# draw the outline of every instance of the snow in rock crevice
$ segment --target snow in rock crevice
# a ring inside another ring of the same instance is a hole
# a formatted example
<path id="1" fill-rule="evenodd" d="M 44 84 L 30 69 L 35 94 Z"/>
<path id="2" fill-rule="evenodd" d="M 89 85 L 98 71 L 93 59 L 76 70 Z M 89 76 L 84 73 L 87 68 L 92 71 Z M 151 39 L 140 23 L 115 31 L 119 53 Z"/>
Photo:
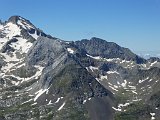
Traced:
<path id="1" fill-rule="evenodd" d="M 62 110 L 66 103 L 65 101 L 58 109 L 58 111 Z"/>
<path id="2" fill-rule="evenodd" d="M 35 102 L 41 95 L 47 91 L 47 89 L 41 89 L 34 94 L 37 94 L 34 99 Z"/>
<path id="3" fill-rule="evenodd" d="M 151 117 L 151 120 L 155 120 L 155 113 L 150 113 Z"/>
<path id="4" fill-rule="evenodd" d="M 26 20 L 20 17 L 19 16 L 20 20 L 17 21 L 17 24 L 21 26 L 25 29 L 34 29 L 35 27 L 26 22 Z"/>
<path id="5" fill-rule="evenodd" d="M 149 79 L 149 77 L 146 78 L 138 81 L 139 83 L 143 83 L 145 81 Z"/>
<path id="6" fill-rule="evenodd" d="M 74 50 L 71 48 L 67 48 L 67 51 L 72 54 L 74 53 Z"/>

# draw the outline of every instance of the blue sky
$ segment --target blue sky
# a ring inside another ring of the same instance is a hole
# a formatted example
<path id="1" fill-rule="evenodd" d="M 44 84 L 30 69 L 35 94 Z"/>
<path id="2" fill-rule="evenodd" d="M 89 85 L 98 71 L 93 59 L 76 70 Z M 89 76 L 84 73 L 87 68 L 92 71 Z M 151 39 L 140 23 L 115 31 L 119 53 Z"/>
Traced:
<path id="1" fill-rule="evenodd" d="M 3 21 L 8 19 L 11 15 L 19 15 L 29 20 L 35 25 L 41 29 L 45 32 L 50 34 L 56 37 L 66 40 L 79 40 L 85 38 L 90 38 L 94 36 L 118 43 L 119 45 L 130 48 L 131 50 L 138 51 L 160 51 L 160 0 L 1 0 L 0 7 L 0 17 Z"/>

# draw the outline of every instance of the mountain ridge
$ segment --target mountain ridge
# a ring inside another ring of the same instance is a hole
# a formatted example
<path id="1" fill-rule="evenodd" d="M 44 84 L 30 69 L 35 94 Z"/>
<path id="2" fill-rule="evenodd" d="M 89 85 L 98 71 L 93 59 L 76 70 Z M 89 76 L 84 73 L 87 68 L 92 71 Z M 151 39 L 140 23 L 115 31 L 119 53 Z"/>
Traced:
<path id="1" fill-rule="evenodd" d="M 159 59 L 151 58 L 149 61 L 138 56 L 126 48 L 124 48 L 112 42 L 108 42 L 102 39 L 94 37 L 89 40 L 85 39 L 78 41 L 66 41 L 50 36 L 36 28 L 31 22 L 19 16 L 12 16 L 0 29 L 0 64 L 1 68 L 0 79 L 0 109 L 0 116 L 2 120 L 25 120 L 29 119 L 40 120 L 63 120 L 61 119 L 70 120 L 117 120 L 139 120 L 144 119 L 148 120 L 152 118 L 158 119 L 160 114 L 159 107 L 160 63 Z"/>

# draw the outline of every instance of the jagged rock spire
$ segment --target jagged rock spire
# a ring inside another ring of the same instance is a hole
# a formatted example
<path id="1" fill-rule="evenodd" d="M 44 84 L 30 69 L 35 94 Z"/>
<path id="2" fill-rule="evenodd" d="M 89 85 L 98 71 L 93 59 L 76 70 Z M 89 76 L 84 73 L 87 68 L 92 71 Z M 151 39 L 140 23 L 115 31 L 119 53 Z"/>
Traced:
<path id="1" fill-rule="evenodd" d="M 20 16 L 11 16 L 8 20 L 8 22 L 13 22 L 11 23 L 17 24 L 18 20 L 20 20 Z"/>

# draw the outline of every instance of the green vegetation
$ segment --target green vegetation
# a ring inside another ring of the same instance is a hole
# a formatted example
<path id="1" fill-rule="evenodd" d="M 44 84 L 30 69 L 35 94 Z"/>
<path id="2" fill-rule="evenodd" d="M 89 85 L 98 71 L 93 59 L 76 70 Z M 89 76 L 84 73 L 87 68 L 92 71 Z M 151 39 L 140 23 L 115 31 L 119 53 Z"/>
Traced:
<path id="1" fill-rule="evenodd" d="M 151 96 L 150 101 L 151 105 L 157 108 L 160 108 L 160 91 L 157 92 Z"/>
<path id="2" fill-rule="evenodd" d="M 77 105 L 76 106 L 73 102 L 69 101 L 71 102 L 67 102 L 65 106 L 65 108 L 60 111 L 59 110 L 54 118 L 56 120 L 89 120 L 89 116 L 85 108 L 84 107 L 84 106 L 79 105 L 80 108 L 76 107 Z"/>
<path id="3" fill-rule="evenodd" d="M 143 120 L 141 119 L 149 120 L 150 118 L 150 112 L 152 112 L 152 111 L 149 105 L 147 105 L 141 102 L 135 102 L 137 103 L 133 103 L 126 107 L 125 112 L 122 112 L 116 113 L 115 118 L 115 120 Z"/>
<path id="4" fill-rule="evenodd" d="M 25 78 L 33 76 L 36 72 L 36 69 L 33 68 L 32 70 L 30 69 L 31 70 L 27 70 L 25 66 L 21 66 L 23 67 L 18 68 L 14 71 L 12 72 L 16 73 L 14 74 L 22 78 Z"/>

